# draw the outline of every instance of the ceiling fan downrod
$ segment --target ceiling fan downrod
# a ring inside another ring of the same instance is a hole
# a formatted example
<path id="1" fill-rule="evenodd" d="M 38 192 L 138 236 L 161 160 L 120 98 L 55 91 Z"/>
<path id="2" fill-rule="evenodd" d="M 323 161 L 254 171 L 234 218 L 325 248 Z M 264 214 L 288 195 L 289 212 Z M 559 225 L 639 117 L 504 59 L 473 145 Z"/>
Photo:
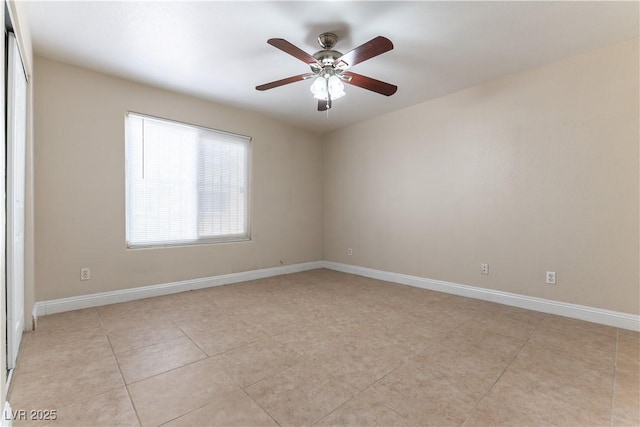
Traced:
<path id="1" fill-rule="evenodd" d="M 323 50 L 328 50 L 332 49 L 335 45 L 337 41 L 337 37 L 336 35 L 332 33 L 327 32 L 319 35 L 317 39 L 318 43 Z"/>

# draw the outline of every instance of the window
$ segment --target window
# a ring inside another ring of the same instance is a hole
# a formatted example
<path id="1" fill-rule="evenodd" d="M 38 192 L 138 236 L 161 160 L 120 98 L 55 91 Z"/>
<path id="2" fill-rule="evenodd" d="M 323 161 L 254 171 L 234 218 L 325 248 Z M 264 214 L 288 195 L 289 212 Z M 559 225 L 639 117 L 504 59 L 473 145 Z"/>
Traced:
<path id="1" fill-rule="evenodd" d="M 126 120 L 126 235 L 128 247 L 142 247 L 210 243 L 249 240 L 249 182 L 250 138 L 209 129 L 128 112 Z"/>

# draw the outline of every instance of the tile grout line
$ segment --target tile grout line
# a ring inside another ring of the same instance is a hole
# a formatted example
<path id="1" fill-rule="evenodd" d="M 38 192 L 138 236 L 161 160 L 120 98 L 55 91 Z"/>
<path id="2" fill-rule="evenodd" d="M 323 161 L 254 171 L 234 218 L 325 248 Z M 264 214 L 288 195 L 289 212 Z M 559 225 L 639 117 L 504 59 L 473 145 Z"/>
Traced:
<path id="1" fill-rule="evenodd" d="M 464 425 L 469 419 L 483 400 L 490 394 L 492 390 L 495 386 L 500 380 L 511 365 L 527 344 L 529 340 L 523 341 L 522 345 L 518 351 L 505 366 L 500 374 L 493 383 L 481 397 L 477 401 L 473 408 L 469 412 L 467 416 L 461 425 Z"/>
<path id="2" fill-rule="evenodd" d="M 575 358 L 581 358 L 582 360 L 589 360 L 600 365 L 606 365 L 601 359 L 595 359 L 588 357 L 585 359 L 585 357 L 575 353 L 560 346 L 555 345 L 551 343 L 541 342 L 531 342 L 530 340 L 540 328 L 543 322 L 552 315 L 547 315 L 530 336 L 527 342 L 534 346 L 536 348 L 541 348 L 563 354 L 563 355 Z M 614 353 L 614 370 L 615 366 L 617 353 L 617 339 L 619 328 L 615 328 L 616 334 L 615 342 L 616 350 Z M 551 325 L 549 328 L 563 334 L 569 334 L 568 332 L 555 326 Z M 607 354 L 595 348 L 590 348 L 594 353 Z M 593 332 L 599 335 L 607 336 L 599 332 Z"/>
<path id="3" fill-rule="evenodd" d="M 216 356 L 211 356 L 193 341 L 191 337 L 180 327 L 172 321 L 171 321 L 174 325 L 177 328 L 195 344 L 206 356 L 204 359 L 200 359 L 177 368 L 174 368 L 169 370 L 138 381 L 136 383 L 140 382 L 153 377 L 172 371 L 209 359 L 212 359 Z M 281 425 L 276 422 L 271 415 L 248 395 L 241 385 L 236 382 L 223 368 L 219 368 L 220 372 L 228 378 L 244 393 L 257 405 L 278 425 Z M 163 426 L 182 417 L 192 413 L 203 408 L 212 403 L 209 401 L 200 406 L 169 420 L 168 420 L 159 425 Z M 225 395 L 233 393 L 233 392 L 229 393 L 221 393 L 221 395 Z"/>
<path id="4" fill-rule="evenodd" d="M 166 421 L 161 424 L 159 424 L 159 427 L 164 426 L 171 422 L 183 417 L 194 412 L 203 408 L 211 404 L 211 402 L 207 402 L 202 405 L 195 408 L 177 416 Z M 222 396 L 226 396 L 228 394 L 232 394 L 230 393 L 223 393 L 219 394 Z"/>
<path id="5" fill-rule="evenodd" d="M 77 404 L 83 402 L 87 400 L 90 400 L 114 391 L 121 387 L 122 386 L 118 386 L 110 389 L 108 389 L 95 395 L 93 395 L 89 397 L 84 397 L 80 399 L 76 400 L 69 401 L 68 403 L 61 405 L 54 409 L 58 409 L 58 410 L 66 408 L 72 405 Z"/>
<path id="6" fill-rule="evenodd" d="M 277 375 L 287 370 L 288 370 L 303 362 L 299 361 L 291 366 L 253 382 L 244 386 L 239 383 L 233 378 L 221 367 L 221 372 L 237 385 L 239 389 L 267 415 L 276 425 L 280 426 L 281 424 L 261 405 L 245 390 L 247 388 L 259 382 Z M 220 353 L 216 354 L 216 357 L 241 347 L 247 346 L 266 339 L 270 339 L 276 341 L 270 336 L 266 335 L 252 342 L 246 343 Z M 281 343 L 280 344 L 302 357 L 298 352 L 292 349 L 285 344 Z M 243 323 L 248 324 L 242 320 L 239 320 Z"/>
<path id="7" fill-rule="evenodd" d="M 97 394 L 91 395 L 89 397 L 85 396 L 78 398 L 74 400 L 71 400 L 60 406 L 57 409 L 65 408 L 71 405 L 79 403 L 102 395 L 108 393 L 123 386 L 121 385 L 106 390 Z M 98 359 L 93 360 L 100 360 L 107 359 L 111 357 L 115 360 L 115 356 L 113 354 L 111 355 L 105 356 Z M 8 395 L 12 392 L 10 387 Z M 117 366 L 117 359 L 116 364 Z"/>
<path id="8" fill-rule="evenodd" d="M 134 346 L 129 346 L 127 349 L 116 352 L 113 350 L 115 356 L 122 355 L 133 352 L 140 351 L 149 347 L 167 343 L 174 340 L 179 340 L 185 337 L 175 337 L 159 340 L 151 344 L 136 347 Z M 205 354 L 207 353 L 203 351 Z"/>
<path id="9" fill-rule="evenodd" d="M 165 343 L 169 341 L 177 339 L 182 337 L 174 337 L 172 338 L 167 338 L 156 341 L 151 344 L 144 345 L 140 346 L 129 346 L 119 352 L 115 352 L 115 349 L 112 350 L 116 358 L 118 354 L 123 354 L 128 352 L 135 351 L 148 347 L 159 344 Z M 145 325 L 140 327 L 130 327 L 120 328 L 110 331 L 105 326 L 105 333 L 108 335 L 110 332 L 114 333 L 126 330 L 128 331 L 145 329 L 147 328 Z M 184 335 L 188 335 L 180 328 L 169 318 L 169 322 Z M 153 331 L 158 328 L 153 327 Z"/>
<path id="10" fill-rule="evenodd" d="M 207 357 L 190 362 L 185 364 L 181 366 L 175 367 L 159 373 L 150 376 L 130 383 L 126 383 L 124 384 L 128 387 L 158 376 L 169 373 L 182 368 L 193 365 L 199 362 L 202 362 L 210 358 L 208 355 Z"/>
<path id="11" fill-rule="evenodd" d="M 613 380 L 611 397 L 610 406 L 610 426 L 613 427 L 613 416 L 616 387 L 618 355 L 620 332 L 619 327 L 616 330 L 616 346 L 614 362 L 613 375 Z"/>
<path id="12" fill-rule="evenodd" d="M 530 338 L 534 335 L 542 323 L 544 316 L 543 318 L 529 336 L 526 340 L 522 340 L 523 344 L 515 355 L 511 359 L 506 365 L 498 377 L 477 402 L 473 409 L 469 411 L 468 415 L 465 419 L 461 424 L 462 427 L 469 419 L 483 400 L 487 397 L 495 386 L 500 380 L 504 374 L 511 365 L 529 342 Z"/>
<path id="13" fill-rule="evenodd" d="M 402 362 L 402 363 L 378 379 L 363 389 L 365 390 L 360 390 L 352 386 L 350 386 L 359 391 L 353 396 L 326 414 L 325 414 L 312 422 L 312 425 L 316 425 L 320 421 L 338 410 L 348 403 L 352 401 L 361 395 L 366 391 L 381 381 L 386 377 L 394 372 L 401 367 L 409 362 Z M 399 418 L 404 419 L 406 418 L 399 413 L 399 412 L 383 403 L 381 403 L 382 406 L 398 415 Z M 338 378 L 329 374 L 331 376 L 336 379 Z"/>
<path id="14" fill-rule="evenodd" d="M 260 408 L 275 424 L 279 426 L 281 425 L 269 412 L 252 397 L 244 388 L 239 385 L 238 386 L 246 396 Z"/>
<path id="15" fill-rule="evenodd" d="M 244 387 L 240 384 L 223 370 L 222 371 L 231 381 L 237 385 L 239 389 L 261 409 L 265 412 L 269 418 L 273 420 L 276 425 L 280 426 L 281 424 L 261 405 L 244 389 L 247 387 L 249 387 L 255 383 L 248 385 Z"/>
<path id="16" fill-rule="evenodd" d="M 72 400 L 60 406 L 59 409 L 65 408 L 71 405 L 95 398 L 96 397 L 110 392 L 117 389 L 122 386 L 118 386 L 106 390 L 100 393 L 86 397 L 79 398 L 75 400 Z M 101 325 L 102 326 L 93 328 L 87 329 L 88 330 L 101 330 L 108 342 L 112 352 L 112 354 L 94 359 L 95 360 L 101 360 L 106 359 L 112 357 L 118 366 L 118 363 L 105 330 L 104 331 L 102 320 L 99 313 L 96 308 L 97 315 Z M 69 342 L 67 346 L 83 339 L 82 337 L 77 339 Z M 10 389 L 8 395 L 11 393 L 11 387 Z M 13 384 L 10 386 L 13 387 Z M 123 382 L 124 385 L 124 379 Z"/>
<path id="17" fill-rule="evenodd" d="M 259 382 L 265 380 L 274 376 L 279 375 L 305 362 L 302 360 L 297 363 L 283 370 L 264 378 L 254 382 L 245 386 L 238 385 L 247 396 L 270 417 L 277 425 L 281 425 L 273 416 L 248 393 L 246 389 Z M 348 385 L 355 390 L 357 390 L 357 393 L 346 401 L 339 405 L 328 413 L 322 415 L 316 419 L 311 421 L 311 425 L 319 421 L 349 401 L 353 399 L 361 393 L 359 389 L 358 389 L 330 374 L 327 374 L 331 377 L 339 381 Z M 284 343 L 281 344 L 293 352 L 297 353 L 300 358 L 304 358 L 304 355 L 299 353 Z M 317 357 L 323 360 L 321 356 L 314 356 L 312 359 Z"/>
<path id="18" fill-rule="evenodd" d="M 211 354 L 208 352 L 198 344 L 194 340 L 188 333 L 184 331 L 183 327 L 179 326 L 174 323 L 175 327 L 181 331 L 191 342 L 207 356 L 206 358 L 210 358 L 217 357 L 224 354 L 236 349 L 262 340 L 265 337 L 262 337 L 253 341 L 245 342 L 235 347 L 213 354 Z M 205 359 L 200 359 L 203 360 Z"/>
<path id="19" fill-rule="evenodd" d="M 358 393 L 355 394 L 350 398 L 333 409 L 327 413 L 320 416 L 316 419 L 311 422 L 311 425 L 317 425 L 318 422 L 330 415 L 339 409 L 359 396 L 364 392 L 359 390 L 358 389 Z"/>
<path id="20" fill-rule="evenodd" d="M 316 419 L 311 422 L 311 425 L 316 425 L 320 421 L 351 401 L 359 396 L 372 385 L 372 384 L 368 385 L 363 391 L 345 381 L 335 376 L 328 372 L 327 375 L 342 384 L 344 384 L 353 389 L 357 391 L 355 394 L 348 399 L 337 406 L 327 413 L 320 416 Z M 326 362 L 326 359 L 324 359 L 320 356 L 316 356 L 319 358 Z M 379 380 L 377 380 L 373 384 L 374 384 Z"/>
<path id="21" fill-rule="evenodd" d="M 362 390 L 357 389 L 358 393 L 328 413 L 314 421 L 317 422 L 324 418 L 333 413 L 340 408 L 364 393 L 366 391 L 382 381 L 383 379 L 392 374 L 402 367 L 408 364 L 410 359 L 411 360 L 419 354 L 423 353 L 427 350 L 423 350 L 417 354 L 415 354 L 407 360 L 403 361 L 397 366 L 370 384 Z M 389 406 L 382 402 L 381 405 L 394 413 L 401 419 L 407 419 L 395 409 Z M 443 334 L 445 335 L 437 337 L 441 339 L 448 334 Z"/>
<path id="22" fill-rule="evenodd" d="M 169 321 L 193 344 L 206 356 L 204 359 L 198 359 L 201 360 L 205 360 L 211 357 L 213 357 L 207 352 L 190 337 L 182 328 L 177 325 L 171 320 Z M 169 341 L 171 340 L 166 340 Z"/>
<path id="23" fill-rule="evenodd" d="M 120 364 L 116 355 L 110 338 L 105 328 L 104 327 L 104 323 L 101 316 L 100 311 L 96 309 L 97 313 L 106 337 L 112 352 L 112 355 L 115 361 L 128 397 L 137 419 L 139 426 L 143 425 L 137 409 L 134 402 L 130 392 L 127 384 L 124 378 Z"/>

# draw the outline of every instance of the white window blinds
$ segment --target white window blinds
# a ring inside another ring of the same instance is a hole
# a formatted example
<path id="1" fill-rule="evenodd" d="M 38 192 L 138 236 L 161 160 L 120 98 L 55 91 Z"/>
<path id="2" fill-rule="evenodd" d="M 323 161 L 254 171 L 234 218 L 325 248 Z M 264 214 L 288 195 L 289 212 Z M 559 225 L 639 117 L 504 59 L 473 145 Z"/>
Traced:
<path id="1" fill-rule="evenodd" d="M 249 218 L 248 213 L 250 138 L 132 113 L 128 113 L 126 119 L 126 208 L 127 222 L 126 226 L 127 244 L 131 247 L 237 241 L 249 239 Z"/>

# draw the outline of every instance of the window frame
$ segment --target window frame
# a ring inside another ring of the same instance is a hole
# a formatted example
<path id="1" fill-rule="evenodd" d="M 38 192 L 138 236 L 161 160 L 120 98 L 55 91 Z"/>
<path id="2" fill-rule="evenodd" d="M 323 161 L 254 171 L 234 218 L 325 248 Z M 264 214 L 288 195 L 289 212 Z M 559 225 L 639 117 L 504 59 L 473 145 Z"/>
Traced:
<path id="1" fill-rule="evenodd" d="M 252 177 L 252 154 L 253 148 L 252 137 L 216 129 L 187 122 L 131 111 L 126 111 L 124 117 L 124 148 L 125 166 L 124 170 L 125 180 L 125 239 L 126 249 L 132 250 L 206 245 L 248 242 L 252 241 L 252 214 L 251 216 L 253 182 Z M 181 126 L 245 140 L 247 145 L 246 156 L 246 208 L 245 215 L 246 233 L 194 239 L 135 243 L 129 241 L 130 214 L 131 196 L 129 186 L 129 164 L 130 160 L 128 154 L 129 135 L 128 120 L 129 116 L 135 116 L 144 119 L 163 122 L 168 124 Z"/>

